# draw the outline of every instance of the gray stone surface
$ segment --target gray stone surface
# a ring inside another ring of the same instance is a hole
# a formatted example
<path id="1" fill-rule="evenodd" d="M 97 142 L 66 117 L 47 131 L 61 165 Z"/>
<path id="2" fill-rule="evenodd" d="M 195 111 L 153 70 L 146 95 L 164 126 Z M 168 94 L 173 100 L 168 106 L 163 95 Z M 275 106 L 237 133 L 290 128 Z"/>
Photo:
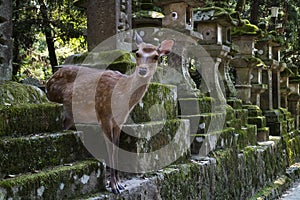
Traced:
<path id="1" fill-rule="evenodd" d="M 3 0 L 1 1 L 0 2 L 0 81 L 3 80 L 11 80 L 12 76 L 12 20 L 11 22 L 12 16 L 12 1 L 8 0 Z"/>
<path id="2" fill-rule="evenodd" d="M 98 44 L 115 35 L 120 32 L 125 31 L 131 28 L 131 0 L 126 1 L 122 0 L 88 0 L 87 8 L 88 24 L 87 37 L 89 50 L 93 50 Z M 115 49 L 118 41 L 115 37 L 113 44 L 107 49 Z"/>

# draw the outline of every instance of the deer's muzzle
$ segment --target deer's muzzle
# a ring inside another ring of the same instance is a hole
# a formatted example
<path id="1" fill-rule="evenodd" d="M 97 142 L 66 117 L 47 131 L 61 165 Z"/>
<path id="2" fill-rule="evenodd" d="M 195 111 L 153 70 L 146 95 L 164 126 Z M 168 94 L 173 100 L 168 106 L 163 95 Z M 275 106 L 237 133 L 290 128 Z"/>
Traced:
<path id="1" fill-rule="evenodd" d="M 148 70 L 146 69 L 148 68 L 140 67 L 138 71 L 139 75 L 141 76 L 145 76 L 146 75 Z"/>

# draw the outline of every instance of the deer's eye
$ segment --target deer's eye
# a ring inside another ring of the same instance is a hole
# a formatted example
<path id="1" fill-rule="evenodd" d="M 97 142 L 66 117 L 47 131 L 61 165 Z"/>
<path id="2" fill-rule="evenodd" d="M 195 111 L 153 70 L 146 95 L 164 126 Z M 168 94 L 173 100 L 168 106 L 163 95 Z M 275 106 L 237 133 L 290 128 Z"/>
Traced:
<path id="1" fill-rule="evenodd" d="M 158 54 L 157 56 L 156 54 L 154 57 L 154 60 L 158 60 L 159 58 Z"/>
<path id="2" fill-rule="evenodd" d="M 138 53 L 136 53 L 136 57 L 138 58 L 142 56 Z"/>

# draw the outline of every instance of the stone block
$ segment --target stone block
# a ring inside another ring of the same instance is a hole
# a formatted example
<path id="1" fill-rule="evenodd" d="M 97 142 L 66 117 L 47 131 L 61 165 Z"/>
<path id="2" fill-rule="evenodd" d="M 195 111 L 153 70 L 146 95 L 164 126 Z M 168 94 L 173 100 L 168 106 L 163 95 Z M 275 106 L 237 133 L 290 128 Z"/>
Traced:
<path id="1" fill-rule="evenodd" d="M 257 141 L 259 142 L 268 141 L 269 139 L 269 127 L 266 127 L 262 128 L 258 128 L 257 131 Z"/>
<path id="2" fill-rule="evenodd" d="M 190 120 L 190 128 L 191 134 L 205 134 L 210 133 L 215 131 L 219 131 L 226 127 L 226 120 L 225 122 L 226 114 L 224 113 L 206 113 L 202 114 L 196 115 L 191 115 L 179 116 L 179 118 L 186 119 Z"/>
<path id="3" fill-rule="evenodd" d="M 205 156 L 207 156 L 202 154 L 204 153 L 208 153 L 210 152 L 205 152 L 209 149 L 211 151 L 218 149 L 229 148 L 237 148 L 237 138 L 236 133 L 234 128 L 226 128 L 226 129 L 219 131 L 213 132 L 209 134 L 198 134 L 192 135 L 193 141 L 191 145 L 191 152 L 192 154 Z"/>
<path id="4" fill-rule="evenodd" d="M 241 109 L 242 107 L 242 100 L 240 99 L 234 99 L 232 98 L 227 100 L 227 104 L 234 108 L 235 109 Z"/>
<path id="5" fill-rule="evenodd" d="M 269 126 L 270 131 L 270 135 L 274 136 L 278 136 L 282 135 L 282 131 L 283 127 L 282 126 L 282 122 L 275 122 L 273 123 L 267 123 L 268 128 Z"/>
<path id="6" fill-rule="evenodd" d="M 267 119 L 263 116 L 260 116 L 256 117 L 248 117 L 248 123 L 250 124 L 257 125 L 257 128 L 262 128 L 266 126 L 267 125 L 266 120 Z"/>
<path id="7" fill-rule="evenodd" d="M 74 165 L 57 167 L 53 169 L 47 170 L 41 172 L 21 175 L 14 178 L 0 180 L 0 197 L 3 199 L 23 199 L 21 198 L 30 199 L 73 199 L 85 194 L 98 192 L 105 189 L 105 165 L 97 161 L 92 160 L 74 163 Z"/>
<path id="8" fill-rule="evenodd" d="M 0 136 L 19 136 L 33 134 L 41 132 L 51 132 L 58 131 L 63 129 L 63 108 L 61 104 L 52 103 L 48 102 L 50 103 L 34 104 L 27 103 L 21 104 L 4 106 L 0 105 Z"/>
<path id="9" fill-rule="evenodd" d="M 202 113 L 209 113 L 213 111 L 213 107 L 215 102 L 213 98 L 207 97 L 203 97 L 199 98 L 180 98 L 178 99 L 179 105 L 179 114 L 182 115 L 196 115 Z"/>
<path id="10" fill-rule="evenodd" d="M 131 122 L 138 123 L 156 121 L 169 120 L 177 118 L 178 113 L 177 102 L 177 90 L 175 86 L 162 84 L 158 83 L 150 83 L 147 91 L 142 99 L 134 108 L 131 112 L 127 123 L 133 123 Z"/>
<path id="11" fill-rule="evenodd" d="M 11 174 L 16 175 L 20 173 L 25 173 L 37 170 L 38 171 L 47 168 L 70 163 L 90 157 L 89 153 L 87 151 L 83 145 L 79 137 L 78 132 L 60 132 L 62 133 L 33 135 L 26 137 L 12 138 L 8 137 L 0 139 L 0 179 L 6 176 Z"/>

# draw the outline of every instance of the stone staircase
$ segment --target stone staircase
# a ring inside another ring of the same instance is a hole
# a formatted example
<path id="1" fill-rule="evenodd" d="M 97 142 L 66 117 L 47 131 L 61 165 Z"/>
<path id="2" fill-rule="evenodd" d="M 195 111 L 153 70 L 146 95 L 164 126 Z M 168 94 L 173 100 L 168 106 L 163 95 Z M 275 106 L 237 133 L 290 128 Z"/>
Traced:
<path id="1" fill-rule="evenodd" d="M 0 199 L 69 199 L 106 190 L 105 174 L 106 166 L 93 158 L 82 142 L 81 138 L 85 133 L 78 131 L 63 131 L 62 105 L 50 102 L 46 99 L 45 94 L 35 87 L 11 82 L 3 82 L 0 86 L 0 90 L 2 98 L 0 120 L 0 191 Z M 144 99 L 135 108 L 131 115 L 128 123 L 124 127 L 120 145 L 122 149 L 136 153 L 145 153 L 155 151 L 172 142 L 179 132 L 180 137 L 189 134 L 189 121 L 177 119 L 177 110 L 176 87 L 152 82 Z M 182 144 L 175 141 L 176 148 L 171 149 L 170 155 L 176 153 L 185 160 L 188 155 L 182 148 L 186 149 L 189 144 L 189 136 Z M 127 134 L 129 131 L 138 133 L 137 137 Z M 153 138 L 151 134 L 154 130 L 157 130 Z M 170 164 L 174 161 L 170 157 Z"/>
<path id="2" fill-rule="evenodd" d="M 120 147 L 128 152 L 139 153 L 149 153 L 160 149 L 175 140 L 179 141 L 167 152 L 161 152 L 167 155 L 178 154 L 178 159 L 172 163 L 172 157 L 163 157 L 172 164 L 160 170 L 141 174 L 121 173 L 121 181 L 125 188 L 120 195 L 115 195 L 107 191 L 106 181 L 107 177 L 105 164 L 94 159 L 83 144 L 81 138 L 84 133 L 79 131 L 62 131 L 62 109 L 61 105 L 48 102 L 43 93 L 39 90 L 33 87 L 10 82 L 0 83 L 0 91 L 2 97 L 0 117 L 0 199 L 127 199 L 247 199 L 264 193 L 258 193 L 273 182 L 281 175 L 285 175 L 288 166 L 299 160 L 300 147 L 300 137 L 296 130 L 284 137 L 270 136 L 269 141 L 257 142 L 257 126 L 248 124 L 248 115 L 249 109 L 244 109 L 240 101 L 229 102 L 221 112 L 212 112 L 210 105 L 214 100 L 208 97 L 177 99 L 176 87 L 157 83 L 151 83 L 148 91 L 142 101 L 136 106 L 123 130 Z M 213 151 L 200 152 L 203 146 L 211 145 L 208 149 Z M 191 151 L 185 151 L 186 145 L 192 142 Z M 219 125 L 212 129 L 207 129 L 210 123 Z M 125 133 L 138 133 L 137 137 Z M 129 167 L 134 167 L 134 163 L 128 163 Z M 178 131 L 183 138 L 177 138 Z M 180 112 L 185 105 L 185 113 Z M 14 95 L 11 91 L 20 91 Z M 205 157 L 202 153 L 208 153 Z M 299 177 L 296 173 L 295 178 Z"/>
<path id="3" fill-rule="evenodd" d="M 62 105 L 49 102 L 46 98 L 45 94 L 39 89 L 35 87 L 11 82 L 0 82 L 0 96 L 2 97 L 0 101 L 0 199 L 59 199 L 72 198 L 81 195 L 105 189 L 105 165 L 93 159 L 82 143 L 79 137 L 79 132 L 75 131 L 63 131 Z"/>

